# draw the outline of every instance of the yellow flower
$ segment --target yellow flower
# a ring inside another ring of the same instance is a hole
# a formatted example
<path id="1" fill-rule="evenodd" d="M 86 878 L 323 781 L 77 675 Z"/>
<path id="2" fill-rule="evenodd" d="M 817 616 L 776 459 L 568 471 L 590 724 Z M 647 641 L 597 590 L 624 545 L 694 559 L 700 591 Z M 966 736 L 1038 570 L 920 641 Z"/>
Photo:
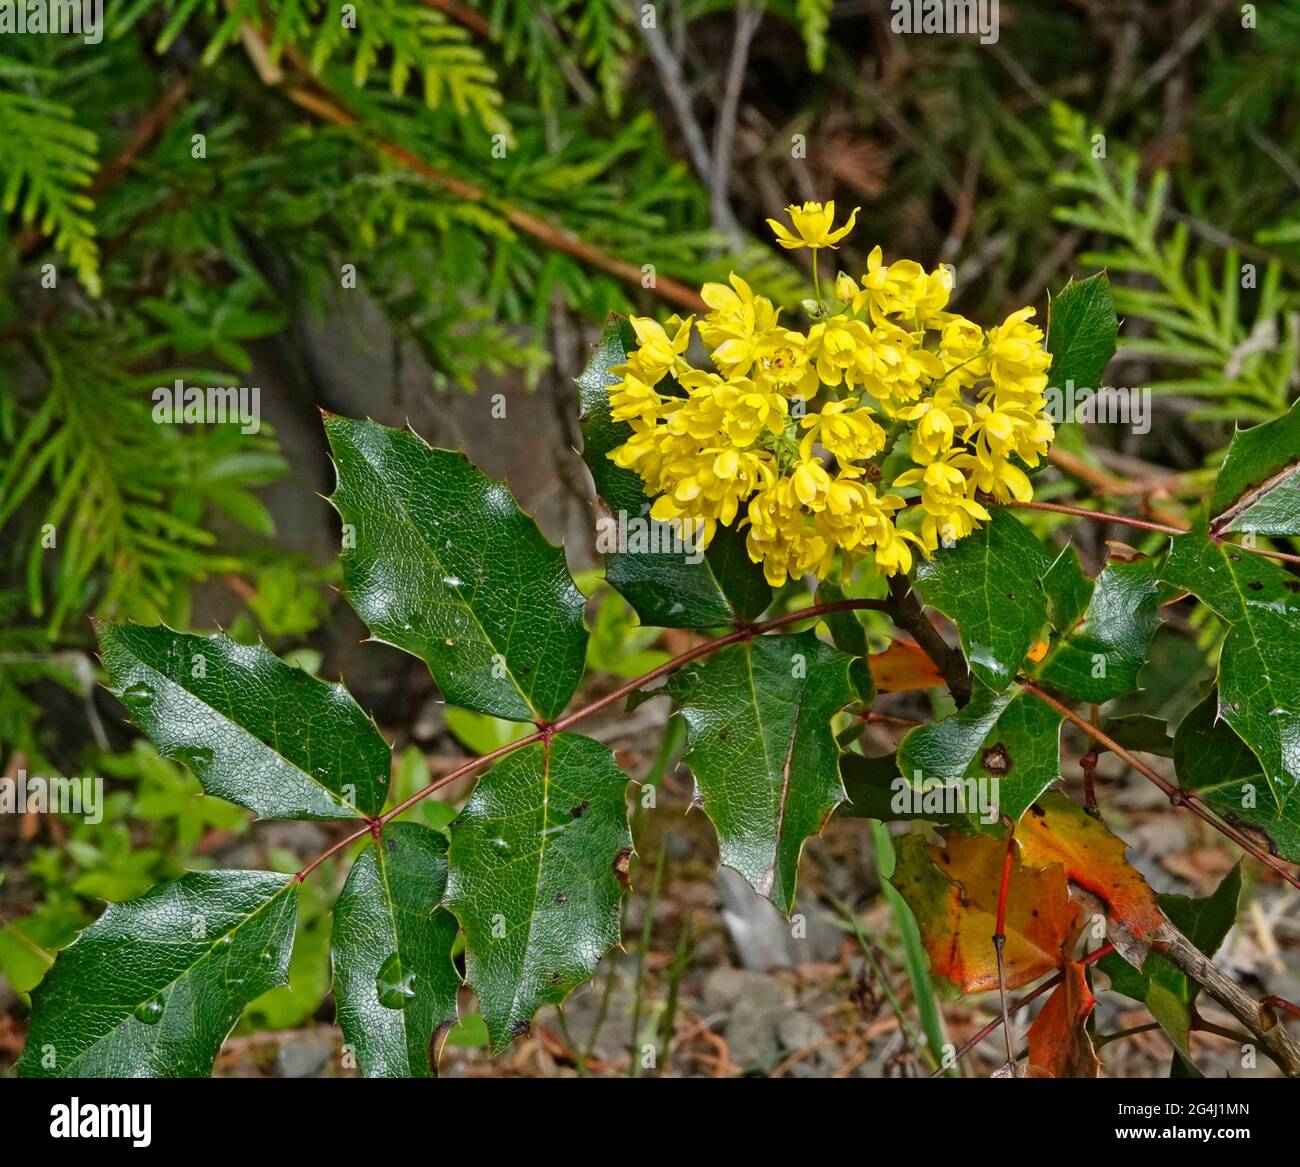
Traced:
<path id="1" fill-rule="evenodd" d="M 1032 497 L 1032 486 L 1027 475 L 1011 462 L 968 454 L 959 454 L 953 460 L 954 464 L 966 472 L 969 481 L 974 488 L 1004 503 L 1012 500 L 1029 501 Z"/>
<path id="2" fill-rule="evenodd" d="M 835 545 L 809 527 L 791 478 L 783 478 L 756 493 L 750 501 L 747 513 L 748 532 L 746 538 L 747 551 L 753 562 L 762 564 L 765 578 L 772 587 L 780 587 L 791 577 L 798 577 L 812 570 L 822 577 L 829 569 Z"/>
<path id="3" fill-rule="evenodd" d="M 921 528 L 921 545 L 928 555 L 941 544 L 948 545 L 971 533 L 980 521 L 987 521 L 990 517 L 986 508 L 970 496 L 972 492 L 969 481 L 956 464 L 959 455 L 951 460 L 936 460 L 925 467 L 907 471 L 895 480 L 895 487 L 902 488 L 919 483 L 923 486 L 920 503 L 923 514 Z"/>
<path id="4" fill-rule="evenodd" d="M 875 342 L 865 323 L 842 316 L 836 316 L 813 326 L 809 333 L 809 346 L 814 357 L 816 373 L 822 382 L 830 386 L 836 386 L 842 382 L 852 389 L 862 382 L 864 375 L 863 362 L 873 351 Z"/>
<path id="5" fill-rule="evenodd" d="M 791 481 L 794 492 L 802 505 L 814 510 L 824 507 L 831 480 L 827 472 L 820 462 L 811 459 L 798 463 L 791 476 Z"/>
<path id="6" fill-rule="evenodd" d="M 855 208 L 844 225 L 837 229 L 832 229 L 835 210 L 834 200 L 823 204 L 815 202 L 806 202 L 802 206 L 790 205 L 785 209 L 794 227 L 794 233 L 774 219 L 768 219 L 767 223 L 773 231 L 779 245 L 787 249 L 807 247 L 812 249 L 833 248 L 853 229 L 860 208 Z"/>
<path id="7" fill-rule="evenodd" d="M 973 419 L 964 432 L 962 437 L 967 441 L 974 441 L 976 453 L 982 461 L 991 462 L 1005 460 L 1014 454 L 1031 466 L 1037 465 L 1054 435 L 1054 429 L 1050 421 L 1015 402 L 1003 402 L 999 400 L 992 406 L 982 401 L 975 407 Z"/>
<path id="8" fill-rule="evenodd" d="M 1032 307 L 1025 307 L 1011 314 L 1003 324 L 988 331 L 989 374 L 997 390 L 1032 396 L 1041 394 L 1047 386 L 1047 371 L 1051 363 L 1051 357 L 1042 346 L 1043 330 L 1027 322 L 1036 313 Z"/>
<path id="9" fill-rule="evenodd" d="M 820 412 L 810 413 L 802 419 L 801 426 L 810 431 L 804 438 L 800 448 L 801 458 L 810 458 L 813 443 L 818 442 L 842 464 L 864 461 L 871 458 L 883 448 L 885 441 L 885 433 L 879 424 L 873 420 L 874 411 L 869 407 L 857 407 L 857 401 L 851 400 L 827 402 Z"/>
<path id="10" fill-rule="evenodd" d="M 763 334 L 755 348 L 755 367 L 752 374 L 761 388 L 775 390 L 787 398 L 799 397 L 809 400 L 815 395 L 820 385 L 817 369 L 811 359 L 812 347 L 805 334 L 789 329 L 773 329 Z"/>
<path id="11" fill-rule="evenodd" d="M 609 394 L 612 420 L 619 422 L 637 420 L 653 424 L 661 415 L 663 399 L 639 376 L 631 365 L 623 365 L 611 371 L 622 374 L 623 379 L 609 390 Z"/>
<path id="12" fill-rule="evenodd" d="M 945 322 L 940 335 L 940 348 L 945 357 L 956 363 L 969 360 L 979 354 L 985 343 L 984 331 L 978 325 L 962 316 L 953 314 Z"/>
<path id="13" fill-rule="evenodd" d="M 749 372 L 759 340 L 777 325 L 778 311 L 767 298 L 755 295 L 749 285 L 735 273 L 730 273 L 731 288 L 719 283 L 706 283 L 701 290 L 701 296 L 711 310 L 697 325 L 702 340 L 713 349 L 712 358 L 719 369 L 731 375 L 743 375 Z"/>
<path id="14" fill-rule="evenodd" d="M 839 554 L 846 574 L 866 556 L 883 575 L 911 571 L 915 557 L 965 537 L 990 518 L 985 501 L 1025 501 L 1033 496 L 1025 466 L 1037 466 L 1055 436 L 1044 393 L 1051 361 L 1028 307 L 986 333 L 978 324 L 946 309 L 953 285 L 950 273 L 904 259 L 885 265 L 880 247 L 873 249 L 860 283 L 841 272 L 835 282 L 831 310 L 804 329 L 782 325 L 778 309 L 737 274 L 701 289 L 709 311 L 697 324 L 716 371 L 695 370 L 686 359 L 694 319 L 632 320 L 639 345 L 613 373 L 621 379 L 609 388 L 610 417 L 631 432 L 607 457 L 640 477 L 654 518 L 697 536 L 702 548 L 723 525 L 743 529 L 748 554 L 774 587 L 810 573 L 824 578 Z M 834 248 L 855 224 L 856 209 L 842 228 L 834 228 L 834 203 L 788 208 L 794 230 L 772 223 L 782 247 Z M 878 492 L 874 463 L 895 437 L 915 465 L 895 478 L 892 494 Z M 655 387 L 669 373 L 683 392 L 659 393 Z M 877 409 L 891 422 L 887 431 L 877 419 Z M 820 458 L 834 459 L 833 475 Z"/>
<path id="15" fill-rule="evenodd" d="M 670 338 L 663 325 L 650 318 L 631 316 L 630 321 L 640 345 L 636 355 L 641 370 L 645 375 L 650 385 L 656 384 L 667 373 L 675 368 L 688 347 L 693 316 L 682 320 L 677 314 L 668 319 L 668 326 L 675 331 Z"/>
<path id="16" fill-rule="evenodd" d="M 917 463 L 925 464 L 940 458 L 952 448 L 958 428 L 969 425 L 973 419 L 971 413 L 961 402 L 956 389 L 951 387 L 938 389 L 931 398 L 898 410 L 896 415 L 898 419 L 917 422 L 910 439 L 910 457 Z"/>
<path id="17" fill-rule="evenodd" d="M 854 310 L 860 311 L 866 308 L 882 315 L 894 314 L 913 315 L 915 308 L 914 295 L 918 279 L 924 278 L 924 269 L 914 261 L 904 260 L 885 266 L 881 247 L 876 246 L 869 253 L 866 272 L 862 276 L 861 289 L 853 301 Z"/>

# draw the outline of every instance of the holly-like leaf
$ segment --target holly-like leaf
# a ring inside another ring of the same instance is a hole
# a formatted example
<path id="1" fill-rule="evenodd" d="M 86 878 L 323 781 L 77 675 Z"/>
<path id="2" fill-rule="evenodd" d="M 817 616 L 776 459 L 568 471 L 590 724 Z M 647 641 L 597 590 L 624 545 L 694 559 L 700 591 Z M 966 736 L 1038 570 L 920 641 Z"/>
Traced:
<path id="1" fill-rule="evenodd" d="M 1100 1067 L 1087 1027 L 1087 1020 L 1097 1002 L 1088 985 L 1084 966 L 1074 961 L 1067 961 L 1063 969 L 1064 980 L 1051 994 L 1028 1031 L 1028 1076 L 1056 1078 L 1097 1078 Z"/>
<path id="2" fill-rule="evenodd" d="M 608 748 L 587 737 L 560 733 L 548 741 L 526 746 L 499 761 L 481 778 L 468 803 L 451 828 L 450 867 L 445 904 L 459 920 L 466 935 L 466 969 L 490 1034 L 494 1054 L 527 1030 L 539 1006 L 561 1003 L 572 989 L 590 977 L 602 955 L 619 937 L 619 906 L 633 849 L 624 800 L 627 781 Z"/>
<path id="3" fill-rule="evenodd" d="M 965 653 L 975 677 L 994 690 L 1005 689 L 1048 618 L 1046 600 L 1040 581 L 1052 564 L 1038 539 L 1007 510 L 995 509 L 989 522 L 951 547 L 939 549 L 931 560 L 923 561 L 917 569 L 917 586 L 924 600 L 957 623 Z"/>
<path id="4" fill-rule="evenodd" d="M 424 659 L 447 701 L 481 712 L 521 721 L 555 719 L 571 698 L 582 676 L 587 638 L 583 617 L 585 602 L 568 571 L 563 551 L 549 544 L 502 484 L 488 478 L 459 453 L 431 448 L 413 432 L 329 415 L 324 421 L 338 471 L 338 486 L 331 500 L 345 524 L 342 555 L 345 595 L 376 638 Z"/>
<path id="5" fill-rule="evenodd" d="M 1208 538 L 1203 520 L 1188 534 L 1173 539 L 1161 577 L 1176 587 L 1193 593 L 1230 624 L 1220 652 L 1218 675 L 1221 715 L 1259 758 L 1277 810 L 1281 811 L 1300 784 L 1300 652 L 1300 580 L 1270 560 Z"/>
<path id="6" fill-rule="evenodd" d="M 296 882 L 292 876 L 256 871 L 191 872 L 177 881 L 157 886 L 140 899 L 111 905 L 63 951 L 35 992 L 26 1048 L 18 1063 L 19 1074 L 30 1077 L 196 1077 L 209 1075 L 221 1046 L 246 1006 L 267 990 L 286 983 L 296 919 Z"/>
<path id="7" fill-rule="evenodd" d="M 264 645 L 243 646 L 222 635 L 206 637 L 175 632 L 168 628 L 102 624 L 96 625 L 110 688 L 163 755 L 187 763 L 208 793 L 235 802 L 268 819 L 334 819 L 378 814 L 388 789 L 391 750 L 373 723 L 341 685 L 326 683 L 277 659 Z"/>
<path id="8" fill-rule="evenodd" d="M 1159 620 L 1157 607 L 1158 563 L 1148 558 L 1109 561 L 1094 582 L 1084 575 L 1076 550 L 1071 546 L 1063 551 L 1043 579 L 1057 633 L 1036 671 L 1038 678 L 1051 687 L 1083 701 L 1101 703 L 1137 688 L 1137 678 Z"/>
<path id="9" fill-rule="evenodd" d="M 764 636 L 723 649 L 707 662 L 688 665 L 670 678 L 669 689 L 688 726 L 688 752 L 683 759 L 695 775 L 704 809 L 717 828 L 722 862 L 737 871 L 787 915 L 792 910 L 799 858 L 806 838 L 820 831 L 831 812 L 845 797 L 838 770 L 839 753 L 830 726 L 831 716 L 853 698 L 848 657 L 807 632 L 796 635 Z"/>
<path id="10" fill-rule="evenodd" d="M 931 847 L 918 835 L 905 836 L 897 845 L 897 865 L 890 881 L 907 902 L 917 920 L 933 971 L 952 981 L 966 993 L 994 989 L 999 984 L 993 940 L 1006 847 L 1003 841 L 982 836 L 947 835 L 940 847 Z M 1018 857 L 1013 860 L 1006 905 L 1004 962 L 1007 988 L 1019 988 L 1064 965 L 1064 951 L 1073 938 L 1080 909 L 1069 898 L 1063 872 L 1058 865 L 1039 870 L 1025 866 Z"/>
<path id="11" fill-rule="evenodd" d="M 1215 532 L 1242 531 L 1265 535 L 1300 535 L 1300 402 L 1295 402 L 1282 417 L 1234 433 L 1210 501 L 1211 530 Z"/>
<path id="12" fill-rule="evenodd" d="M 1049 792 L 1036 801 L 1017 826 L 1016 837 L 1025 865 L 1038 869 L 1060 863 L 1069 882 L 1087 891 L 1102 903 L 1111 919 L 1118 921 L 1138 940 L 1148 939 L 1165 920 L 1149 885 L 1127 861 L 1125 843 L 1063 794 Z"/>
<path id="13" fill-rule="evenodd" d="M 632 436 L 629 424 L 612 420 L 607 390 L 620 379 L 610 370 L 624 363 L 637 342 L 629 321 L 613 316 L 578 383 L 583 435 L 583 458 L 592 475 L 598 495 L 609 512 L 598 522 L 604 535 L 623 532 L 628 537 L 605 555 L 607 581 L 627 599 L 645 625 L 681 628 L 711 628 L 758 617 L 771 601 L 772 592 L 759 567 L 748 558 L 743 536 L 733 528 L 720 528 L 704 555 L 672 548 L 670 527 L 649 520 L 650 503 L 639 475 L 615 465 L 606 455 Z M 633 538 L 644 538 L 645 549 L 639 549 Z"/>
<path id="14" fill-rule="evenodd" d="M 1140 969 L 1135 969 L 1116 953 L 1103 957 L 1097 966 L 1109 976 L 1111 989 L 1145 1004 L 1174 1041 L 1190 1069 L 1194 1071 L 1188 1041 L 1191 1029 L 1192 1007 L 1200 988 L 1176 965 L 1160 953 L 1151 951 Z M 1169 894 L 1156 897 L 1160 908 L 1174 925 L 1207 957 L 1213 958 L 1236 920 L 1242 888 L 1241 866 L 1239 862 L 1209 897 L 1197 898 Z"/>
<path id="15" fill-rule="evenodd" d="M 1051 369 L 1052 387 L 1064 391 L 1070 382 L 1077 388 L 1101 389 L 1105 370 L 1116 350 L 1118 324 L 1107 273 L 1102 272 L 1082 280 L 1071 280 L 1050 303 L 1046 345 L 1053 358 Z"/>
<path id="16" fill-rule="evenodd" d="M 436 1035 L 456 1024 L 460 980 L 451 959 L 459 927 L 451 913 L 438 907 L 447 885 L 447 842 L 443 835 L 417 823 L 393 823 L 385 828 L 380 841 L 371 841 L 357 857 L 335 907 L 331 949 L 334 993 L 339 1024 L 365 1077 L 430 1077 L 431 1045 Z"/>
<path id="17" fill-rule="evenodd" d="M 1001 817 L 1017 821 L 1046 788 L 1060 777 L 1059 744 L 1061 716 L 1041 701 L 1015 688 L 998 693 L 980 689 L 963 709 L 945 719 L 911 729 L 898 748 L 898 765 L 919 798 L 940 793 L 950 795 L 955 808 L 964 808 L 970 826 L 985 833 L 1002 834 Z"/>
<path id="18" fill-rule="evenodd" d="M 1186 714 L 1173 738 L 1172 753 L 1179 782 L 1184 789 L 1196 792 L 1218 815 L 1259 842 L 1263 849 L 1292 862 L 1300 862 L 1300 785 L 1294 786 L 1278 808 L 1271 798 L 1261 796 L 1266 784 L 1259 760 L 1223 718 L 1217 691 L 1213 690 Z"/>
<path id="19" fill-rule="evenodd" d="M 838 817 L 869 818 L 881 821 L 925 821 L 970 831 L 970 814 L 948 809 L 954 805 L 953 792 L 937 784 L 927 792 L 915 791 L 911 784 L 900 775 L 897 754 L 871 756 L 847 752 L 841 755 L 840 772 L 847 798 L 835 811 Z"/>

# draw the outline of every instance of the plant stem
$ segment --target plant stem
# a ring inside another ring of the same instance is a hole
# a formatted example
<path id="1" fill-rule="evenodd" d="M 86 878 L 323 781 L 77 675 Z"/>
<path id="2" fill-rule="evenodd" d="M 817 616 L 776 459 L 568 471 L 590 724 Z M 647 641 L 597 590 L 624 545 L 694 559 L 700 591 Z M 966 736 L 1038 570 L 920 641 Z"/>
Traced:
<path id="1" fill-rule="evenodd" d="M 1173 536 L 1187 534 L 1187 528 L 1075 506 L 1037 501 L 1014 501 L 1003 505 L 1021 509 L 1029 509 L 1064 514 L 1099 522 L 1110 522 Z M 1300 564 L 1300 555 L 1238 543 L 1223 538 L 1221 533 L 1213 530 L 1206 536 L 1214 542 L 1243 552 L 1290 563 Z"/>
<path id="2" fill-rule="evenodd" d="M 1026 678 L 1021 680 L 1025 691 L 1033 694 L 1099 743 L 1115 754 L 1163 791 L 1174 806 L 1186 806 L 1204 821 L 1275 872 L 1296 888 L 1300 888 L 1300 878 L 1274 857 L 1261 850 L 1245 836 L 1213 815 L 1194 792 L 1185 790 L 1169 781 L 1099 729 L 1073 711 L 1031 680 Z"/>
<path id="3" fill-rule="evenodd" d="M 1064 981 L 1064 973 L 1057 973 L 1021 998 L 1009 1007 L 1009 1013 L 1015 1013 Z M 1000 1027 L 1004 1023 L 1000 1014 L 959 1047 L 954 1056 L 954 1061 L 958 1060 Z M 1084 957 L 1077 963 L 1084 965 L 1090 964 L 1115 951 L 1113 943 L 1107 942 Z M 938 1070 L 931 1074 L 931 1078 L 939 1076 L 942 1071 Z"/>
<path id="4" fill-rule="evenodd" d="M 872 599 L 845 599 L 815 605 L 740 628 L 733 632 L 701 643 L 681 653 L 654 669 L 624 684 L 602 697 L 552 723 L 540 724 L 537 731 L 479 757 L 472 759 L 432 782 L 378 818 L 371 820 L 318 855 L 296 874 L 295 878 L 301 882 L 324 861 L 366 834 L 381 831 L 383 826 L 438 789 L 467 776 L 487 764 L 530 744 L 549 741 L 551 737 L 599 711 L 626 698 L 652 681 L 663 677 L 689 662 L 725 646 L 750 640 L 756 636 L 796 623 L 840 611 L 867 609 L 887 612 L 892 610 L 884 601 Z"/>

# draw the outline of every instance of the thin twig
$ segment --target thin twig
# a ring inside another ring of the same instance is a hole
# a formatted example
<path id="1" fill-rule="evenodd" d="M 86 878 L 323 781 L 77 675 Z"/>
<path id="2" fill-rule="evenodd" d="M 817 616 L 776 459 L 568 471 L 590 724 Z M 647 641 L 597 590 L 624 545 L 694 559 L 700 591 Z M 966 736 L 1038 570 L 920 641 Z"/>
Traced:
<path id="1" fill-rule="evenodd" d="M 763 18 L 765 0 L 755 0 L 752 4 L 743 2 L 737 7 L 732 53 L 714 135 L 710 184 L 712 217 L 715 228 L 731 233 L 734 245 L 738 247 L 742 242 L 737 221 L 729 201 L 729 188 L 734 134 L 741 91 L 745 76 L 750 44 Z"/>
<path id="2" fill-rule="evenodd" d="M 535 742 L 548 743 L 555 734 L 567 730 L 570 726 L 623 699 L 655 680 L 667 675 L 689 662 L 725 646 L 742 642 L 789 625 L 840 611 L 869 609 L 887 612 L 889 606 L 883 601 L 871 599 L 846 599 L 812 606 L 740 628 L 729 634 L 703 642 L 679 654 L 663 664 L 581 708 L 551 723 L 540 725 L 537 731 L 479 757 L 472 759 L 430 783 L 378 818 L 366 820 L 365 824 L 323 851 L 296 874 L 295 878 L 301 882 L 327 859 L 367 834 L 377 834 L 389 822 L 437 790 L 467 776 L 487 764 Z"/>
<path id="3" fill-rule="evenodd" d="M 360 117 L 345 106 L 340 98 L 315 78 L 308 77 L 281 89 L 286 97 L 296 105 L 333 124 L 359 128 L 368 144 L 426 180 L 467 202 L 488 203 L 513 226 L 551 248 L 638 287 L 645 285 L 641 266 L 613 256 L 569 231 L 519 206 L 490 197 L 485 189 L 437 169 L 403 146 L 370 133 Z M 692 311 L 705 312 L 708 308 L 696 290 L 670 278 L 658 276 L 650 290 L 666 301 Z M 292 60 L 296 55 L 285 49 L 286 58 Z"/>
<path id="4" fill-rule="evenodd" d="M 1263 851 L 1241 833 L 1212 814 L 1196 794 L 1173 784 L 1101 730 L 1090 723 L 1030 679 L 1024 678 L 1021 682 L 1024 689 L 1048 705 L 1096 741 L 1115 754 L 1162 790 L 1175 806 L 1186 806 L 1200 818 L 1295 887 L 1300 888 L 1300 877 L 1285 867 L 1279 860 Z"/>
<path id="5" fill-rule="evenodd" d="M 1109 522 L 1169 535 L 1173 537 L 1188 533 L 1189 528 L 1177 526 L 1075 506 L 1037 501 L 1013 501 L 1004 505 L 1020 509 L 1029 509 L 1064 514 L 1099 522 Z M 1234 542 L 1223 538 L 1222 530 L 1211 529 L 1207 537 L 1222 546 L 1247 553 L 1291 563 L 1300 564 L 1300 555 Z"/>
<path id="6" fill-rule="evenodd" d="M 1016 1013 L 1064 981 L 1064 973 L 1056 973 L 1010 1006 L 1008 1012 Z M 952 1059 L 954 1063 L 1003 1025 L 1003 1017 L 999 1015 L 983 1027 L 957 1049 Z M 1081 959 L 1078 963 L 1085 965 L 1091 964 L 1115 951 L 1114 944 L 1107 942 Z M 945 1058 L 945 1064 L 931 1074 L 931 1079 L 940 1076 L 948 1067 L 948 1062 Z"/>

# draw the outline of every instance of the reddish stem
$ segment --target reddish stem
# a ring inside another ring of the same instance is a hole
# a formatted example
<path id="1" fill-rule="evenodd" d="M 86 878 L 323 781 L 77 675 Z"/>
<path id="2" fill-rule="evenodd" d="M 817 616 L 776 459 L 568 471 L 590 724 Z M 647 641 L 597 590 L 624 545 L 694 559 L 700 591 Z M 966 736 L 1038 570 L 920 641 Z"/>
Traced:
<path id="1" fill-rule="evenodd" d="M 1031 509 L 1064 514 L 1099 522 L 1110 522 L 1174 536 L 1187 534 L 1186 528 L 1075 506 L 1037 501 L 1013 501 L 1003 505 L 1023 509 Z M 1251 546 L 1227 540 L 1218 532 L 1211 531 L 1207 537 L 1214 542 L 1244 552 L 1300 565 L 1300 555 Z"/>
<path id="2" fill-rule="evenodd" d="M 1031 1003 L 1064 981 L 1064 973 L 1057 973 L 1010 1006 L 1008 1013 L 1015 1013 Z M 954 1056 L 954 1060 L 958 1060 L 964 1056 L 973 1048 L 1004 1024 L 1003 1017 L 999 1016 L 985 1026 L 959 1047 Z M 1094 963 L 1116 950 L 1111 942 L 1107 942 L 1081 958 L 1077 963 L 1085 966 Z M 933 1078 L 941 1076 L 949 1067 L 942 1065 L 929 1076 Z"/>
<path id="3" fill-rule="evenodd" d="M 1025 690 L 1043 701 L 1099 743 L 1115 754 L 1163 791 L 1174 805 L 1186 806 L 1204 821 L 1275 872 L 1293 886 L 1300 888 L 1300 878 L 1274 857 L 1264 852 L 1242 834 L 1214 816 L 1194 793 L 1173 784 L 1102 731 L 1085 720 L 1031 680 L 1025 678 L 1022 683 Z"/>
<path id="4" fill-rule="evenodd" d="M 998 977 L 998 983 L 1008 1066 L 1014 1071 L 1016 1062 L 1013 1046 L 1007 999 L 1004 956 L 1005 942 L 1005 918 L 1015 850 L 1015 824 L 1010 822 L 1006 844 L 997 905 L 995 932 L 993 936 Z"/>
<path id="5" fill-rule="evenodd" d="M 679 654 L 663 664 L 583 707 L 551 723 L 541 723 L 537 731 L 482 756 L 472 759 L 424 787 L 376 820 L 368 820 L 365 825 L 327 848 L 296 874 L 296 880 L 302 881 L 326 860 L 372 830 L 372 823 L 377 823 L 380 828 L 438 789 L 470 774 L 485 765 L 523 747 L 540 741 L 548 743 L 553 736 L 682 666 L 721 647 L 749 640 L 758 635 L 805 620 L 820 617 L 834 612 L 865 609 L 887 611 L 888 607 L 883 601 L 871 599 L 846 599 L 816 605 L 740 628 L 729 634 L 703 642 Z"/>

